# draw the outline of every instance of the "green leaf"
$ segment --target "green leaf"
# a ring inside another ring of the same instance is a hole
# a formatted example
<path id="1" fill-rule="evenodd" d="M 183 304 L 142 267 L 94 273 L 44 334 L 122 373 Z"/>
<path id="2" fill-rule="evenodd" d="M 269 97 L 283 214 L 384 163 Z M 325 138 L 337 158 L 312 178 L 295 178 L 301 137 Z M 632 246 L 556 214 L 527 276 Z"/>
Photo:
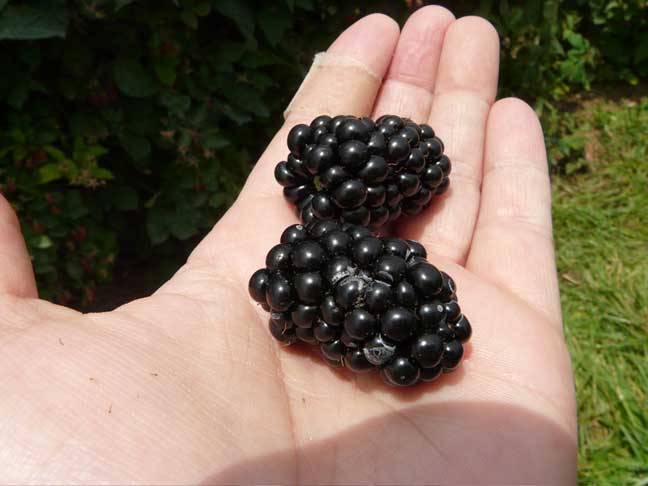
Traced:
<path id="1" fill-rule="evenodd" d="M 62 174 L 60 170 L 59 165 L 55 163 L 50 163 L 42 166 L 38 169 L 37 174 L 38 179 L 39 183 L 43 184 L 57 180 L 61 178 Z"/>
<path id="2" fill-rule="evenodd" d="M 29 97 L 29 94 L 31 90 L 31 83 L 27 80 L 15 84 L 7 96 L 7 102 L 12 108 L 17 109 L 23 108 L 22 107 Z"/>
<path id="3" fill-rule="evenodd" d="M 176 78 L 176 72 L 174 66 L 166 63 L 156 63 L 154 66 L 155 71 L 159 80 L 163 83 L 168 86 L 172 86 L 175 82 Z"/>
<path id="4" fill-rule="evenodd" d="M 211 197 L 209 201 L 209 205 L 214 208 L 217 209 L 223 206 L 225 202 L 225 199 L 223 195 L 219 193 L 216 193 Z"/>
<path id="5" fill-rule="evenodd" d="M 134 2 L 136 0 L 115 0 L 115 11 L 118 11 L 128 5 Z"/>
<path id="6" fill-rule="evenodd" d="M 9 0 L 0 0 L 0 10 L 4 9 L 4 8 L 9 2 Z"/>
<path id="7" fill-rule="evenodd" d="M 222 110 L 223 114 L 240 125 L 242 125 L 252 120 L 252 117 L 245 113 L 226 104 L 222 106 Z"/>
<path id="8" fill-rule="evenodd" d="M 181 15 L 181 19 L 185 25 L 186 25 L 195 30 L 196 29 L 198 28 L 198 21 L 196 16 L 193 12 L 185 10 L 186 11 L 183 11 Z"/>
<path id="9" fill-rule="evenodd" d="M 168 108 L 171 113 L 175 115 L 179 115 L 185 112 L 190 106 L 191 100 L 188 96 L 184 95 L 177 94 L 171 91 L 165 91 L 160 98 L 161 103 Z"/>
<path id="10" fill-rule="evenodd" d="M 74 280 L 82 280 L 84 272 L 82 265 L 77 261 L 70 260 L 68 259 L 65 264 L 66 274 L 67 272 L 68 276 Z"/>
<path id="11" fill-rule="evenodd" d="M 113 189 L 112 194 L 112 201 L 114 205 L 118 210 L 125 211 L 134 210 L 138 208 L 138 195 L 136 191 L 132 188 L 127 186 L 118 186 Z"/>
<path id="12" fill-rule="evenodd" d="M 271 45 L 275 46 L 279 43 L 285 32 L 287 30 L 291 27 L 292 21 L 291 16 L 285 15 L 281 15 L 276 12 L 265 10 L 259 15 L 258 22 L 260 27 Z"/>
<path id="13" fill-rule="evenodd" d="M 210 133 L 206 134 L 203 134 L 202 142 L 202 146 L 207 149 L 219 149 L 230 145 L 229 141 L 221 134 L 217 133 Z"/>
<path id="14" fill-rule="evenodd" d="M 115 82 L 118 88 L 125 94 L 132 97 L 147 97 L 156 93 L 157 89 L 155 81 L 152 77 L 143 67 L 138 61 L 130 58 L 120 58 L 115 62 L 113 73 Z"/>
<path id="15" fill-rule="evenodd" d="M 31 40 L 58 37 L 65 37 L 68 24 L 68 17 L 64 2 L 56 1 L 45 1 L 35 2 L 33 6 L 7 6 L 0 15 L 0 40 L 8 39 L 15 40 Z"/>
<path id="16" fill-rule="evenodd" d="M 242 34 L 250 41 L 254 41 L 254 13 L 249 4 L 246 3 L 240 0 L 219 0 L 214 6 L 216 10 L 223 15 L 233 20 L 237 25 Z"/>
<path id="17" fill-rule="evenodd" d="M 208 199 L 208 193 L 204 192 L 198 192 L 200 193 L 195 193 L 192 198 L 192 202 L 194 207 L 198 208 L 204 206 Z"/>
<path id="18" fill-rule="evenodd" d="M 307 10 L 313 10 L 314 6 L 312 0 L 295 0 L 294 5 L 302 9 Z"/>
<path id="19" fill-rule="evenodd" d="M 110 170 L 103 168 L 94 168 L 90 170 L 91 175 L 98 179 L 103 180 L 107 180 L 112 179 L 115 177 L 114 176 Z"/>
<path id="20" fill-rule="evenodd" d="M 134 161 L 135 160 L 139 160 L 147 158 L 151 153 L 151 144 L 147 138 L 130 134 L 126 134 L 121 138 L 122 145 Z"/>
<path id="21" fill-rule="evenodd" d="M 168 239 L 169 233 L 167 226 L 167 214 L 158 208 L 154 208 L 149 211 L 146 225 L 148 234 L 152 244 L 157 245 L 162 243 Z"/>
<path id="22" fill-rule="evenodd" d="M 29 245 L 34 248 L 41 249 L 46 249 L 51 248 L 53 244 L 50 238 L 46 235 L 36 235 L 29 239 Z"/>
<path id="23" fill-rule="evenodd" d="M 66 192 L 65 197 L 64 203 L 63 207 L 65 215 L 71 219 L 77 219 L 84 216 L 88 214 L 89 211 L 87 207 L 86 207 L 79 191 L 74 190 Z"/>
<path id="24" fill-rule="evenodd" d="M 185 240 L 198 233 L 198 229 L 193 220 L 183 213 L 176 213 L 171 219 L 169 223 L 169 227 L 171 234 L 180 240 Z"/>
<path id="25" fill-rule="evenodd" d="M 196 15 L 201 16 L 205 16 L 209 14 L 211 10 L 211 6 L 209 2 L 203 2 L 198 4 L 193 7 L 193 11 Z"/>

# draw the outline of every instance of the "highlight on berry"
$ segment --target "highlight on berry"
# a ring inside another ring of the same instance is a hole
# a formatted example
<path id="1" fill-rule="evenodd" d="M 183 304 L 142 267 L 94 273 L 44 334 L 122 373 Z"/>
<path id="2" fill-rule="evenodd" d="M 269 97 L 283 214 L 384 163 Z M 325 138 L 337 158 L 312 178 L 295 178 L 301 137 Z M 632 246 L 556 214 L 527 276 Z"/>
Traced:
<path id="1" fill-rule="evenodd" d="M 470 322 L 462 313 L 457 300 L 455 283 L 451 277 L 428 262 L 425 248 L 417 242 L 391 237 L 378 237 L 365 227 L 328 220 L 292 225 L 284 230 L 280 242 L 267 253 L 266 267 L 256 271 L 249 280 L 249 292 L 252 298 L 270 312 L 269 329 L 274 338 L 285 345 L 301 342 L 318 348 L 325 362 L 334 367 L 345 367 L 354 372 L 361 373 L 377 369 L 386 383 L 397 386 L 410 386 L 422 381 L 433 381 L 443 373 L 455 370 L 463 357 L 463 345 L 472 335 Z"/>
<path id="2" fill-rule="evenodd" d="M 376 229 L 399 218 L 401 214 L 415 215 L 430 204 L 434 197 L 444 193 L 448 187 L 451 162 L 443 152 L 445 147 L 429 125 L 415 123 L 411 120 L 393 115 L 382 116 L 375 121 L 365 117 L 320 115 L 308 125 L 300 124 L 292 128 L 287 137 L 289 153 L 286 160 L 278 163 L 275 169 L 275 178 L 283 188 L 284 197 L 295 205 L 301 222 L 308 223 L 315 220 L 336 220 Z"/>

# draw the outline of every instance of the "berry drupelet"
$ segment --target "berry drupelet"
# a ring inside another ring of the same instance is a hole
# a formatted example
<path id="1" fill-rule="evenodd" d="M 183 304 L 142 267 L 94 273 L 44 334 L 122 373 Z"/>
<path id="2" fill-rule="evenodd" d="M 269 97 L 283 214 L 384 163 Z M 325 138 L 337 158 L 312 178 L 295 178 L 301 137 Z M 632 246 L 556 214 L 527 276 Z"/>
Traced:
<path id="1" fill-rule="evenodd" d="M 392 115 L 383 116 L 374 121 L 369 118 L 320 115 L 308 125 L 298 124 L 289 132 L 287 142 L 290 152 L 286 160 L 279 163 L 275 169 L 275 179 L 282 185 L 285 198 L 296 206 L 301 222 L 308 223 L 315 220 L 334 220 L 376 228 L 399 218 L 401 214 L 414 215 L 430 204 L 434 196 L 442 194 L 448 187 L 451 162 L 443 153 L 443 144 L 429 125 L 415 123 L 408 119 Z"/>
<path id="2" fill-rule="evenodd" d="M 462 313 L 457 301 L 455 284 L 451 277 L 427 262 L 425 249 L 418 243 L 397 238 L 376 236 L 364 227 L 330 220 L 290 226 L 282 234 L 280 243 L 270 250 L 266 259 L 266 267 L 255 272 L 249 280 L 249 292 L 252 298 L 271 312 L 269 322 L 270 333 L 280 342 L 289 345 L 300 341 L 318 347 L 325 362 L 334 367 L 344 367 L 359 373 L 377 369 L 386 383 L 398 386 L 408 386 L 423 381 L 434 381 L 441 373 L 455 370 L 463 356 L 463 345 L 471 336 L 471 324 Z M 344 136 L 358 133 L 363 128 L 354 125 L 341 132 Z"/>

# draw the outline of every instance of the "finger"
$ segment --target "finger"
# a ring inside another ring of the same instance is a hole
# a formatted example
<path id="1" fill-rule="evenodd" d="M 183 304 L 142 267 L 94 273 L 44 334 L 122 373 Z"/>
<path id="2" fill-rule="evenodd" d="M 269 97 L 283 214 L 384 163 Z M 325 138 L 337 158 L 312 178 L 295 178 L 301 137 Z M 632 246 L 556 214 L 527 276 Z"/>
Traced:
<path id="1" fill-rule="evenodd" d="M 242 242 L 248 252 L 258 250 L 259 254 L 267 251 L 268 241 L 277 241 L 281 232 L 286 226 L 297 222 L 294 208 L 283 200 L 282 190 L 274 178 L 274 166 L 287 156 L 286 138 L 289 130 L 298 123 L 308 123 L 316 116 L 322 114 L 336 115 L 343 114 L 368 115 L 371 111 L 382 79 L 389 65 L 399 34 L 398 25 L 389 17 L 375 13 L 361 19 L 341 34 L 324 55 L 320 55 L 287 110 L 286 121 L 258 162 L 236 202 L 196 251 L 193 257 L 206 257 L 213 260 L 213 253 L 233 246 L 238 251 L 243 251 Z"/>
<path id="2" fill-rule="evenodd" d="M 561 316 L 552 234 L 550 181 L 542 130 L 537 117 L 532 109 L 521 100 L 511 98 L 497 101 L 489 116 L 487 128 L 481 207 L 467 264 L 468 268 L 500 286 L 516 294 L 538 310 L 548 315 L 553 322 L 560 326 Z"/>
<path id="3" fill-rule="evenodd" d="M 420 123 L 427 121 L 432 103 L 432 95 L 437 75 L 437 70 L 446 29 L 454 20 L 453 14 L 445 8 L 438 6 L 429 6 L 417 10 L 407 21 L 400 36 L 388 73 L 380 90 L 374 109 L 374 118 L 387 114 L 394 114 L 411 119 Z"/>
<path id="4" fill-rule="evenodd" d="M 484 137 L 488 112 L 496 96 L 499 56 L 499 42 L 497 33 L 491 24 L 479 17 L 464 17 L 451 24 L 447 30 L 440 59 L 429 122 L 445 145 L 445 152 L 453 163 L 450 187 L 446 193 L 416 218 L 407 218 L 400 224 L 399 231 L 406 237 L 420 240 L 431 252 L 447 257 L 459 263 L 463 263 L 468 252 L 479 207 Z"/>
<path id="5" fill-rule="evenodd" d="M 16 214 L 8 201 L 0 194 L 0 269 L 0 294 L 7 294 L 18 297 L 33 298 L 38 298 L 37 289 L 31 262 Z"/>

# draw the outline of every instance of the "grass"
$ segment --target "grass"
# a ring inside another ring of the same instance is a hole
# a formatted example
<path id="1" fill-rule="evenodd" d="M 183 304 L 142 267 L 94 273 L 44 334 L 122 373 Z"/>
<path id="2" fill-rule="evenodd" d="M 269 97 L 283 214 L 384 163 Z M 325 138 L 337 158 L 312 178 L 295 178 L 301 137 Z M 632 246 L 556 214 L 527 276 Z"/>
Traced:
<path id="1" fill-rule="evenodd" d="M 581 154 L 570 164 L 579 170 L 575 173 L 554 176 L 554 220 L 562 303 L 568 344 L 572 354 L 579 408 L 579 480 L 581 484 L 598 484 L 648 485 L 648 139 L 645 135 L 648 124 L 648 99 L 615 101 L 591 100 L 567 116 L 567 122 L 575 129 L 570 139 L 571 153 Z"/>

